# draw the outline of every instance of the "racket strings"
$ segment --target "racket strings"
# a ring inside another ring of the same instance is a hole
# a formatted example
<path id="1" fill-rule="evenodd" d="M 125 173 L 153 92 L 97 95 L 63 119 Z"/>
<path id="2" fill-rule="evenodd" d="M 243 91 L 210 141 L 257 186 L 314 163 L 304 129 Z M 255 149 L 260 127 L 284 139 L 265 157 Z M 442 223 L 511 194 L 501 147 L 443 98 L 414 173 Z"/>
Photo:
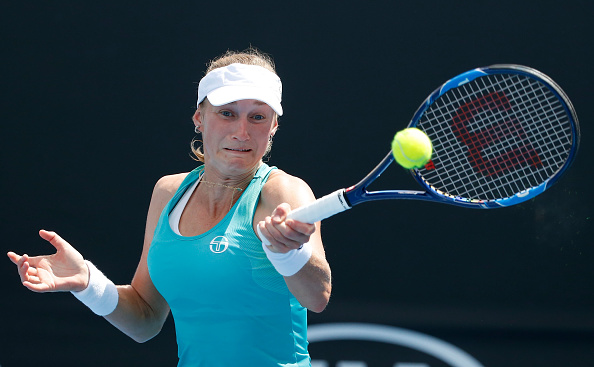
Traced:
<path id="1" fill-rule="evenodd" d="M 500 154 L 502 150 L 501 147 L 505 144 L 494 144 L 487 149 L 482 153 L 486 153 L 484 158 L 485 159 L 478 163 L 484 164 L 485 161 L 495 164 L 491 164 L 499 169 L 491 174 L 495 176 L 498 175 L 501 177 L 499 181 L 510 183 L 512 194 L 524 188 L 522 186 L 518 186 L 518 180 L 513 178 L 511 180 L 509 174 L 501 174 L 507 167 L 506 162 L 511 164 L 512 167 L 524 163 L 516 158 L 522 157 L 524 162 L 526 161 L 526 152 L 533 152 L 532 147 L 525 144 L 524 141 L 517 142 L 515 138 L 508 142 L 505 152 L 507 152 L 504 156 Z M 495 181 L 496 185 L 490 188 L 497 191 L 497 196 L 506 196 L 507 194 L 501 194 L 501 182 L 498 183 L 496 179 Z M 524 103 L 519 103 L 517 115 L 521 115 L 521 119 L 526 119 L 523 106 Z M 515 146 L 517 150 L 518 144 L 523 148 L 524 148 L 523 153 L 517 154 L 512 148 Z M 540 162 L 539 156 L 532 160 L 533 166 L 538 166 Z M 499 157 L 502 162 L 498 162 L 497 160 L 492 161 L 490 156 Z M 486 177 L 492 176 L 489 174 L 483 174 L 482 181 L 486 182 Z M 498 128 L 503 128 L 509 125 L 509 124 L 500 124 Z M 534 98 L 530 93 L 526 93 L 526 98 Z M 496 114 L 492 117 L 496 120 L 502 118 Z M 523 138 L 524 133 L 515 136 Z M 524 169 L 522 172 L 524 177 L 526 177 L 526 173 Z M 510 135 L 504 132 L 503 135 Z M 528 120 L 530 120 L 530 115 L 528 115 Z M 490 186 L 481 186 L 484 188 Z M 482 118 L 483 122 L 486 118 Z M 489 150 L 493 151 L 489 154 Z M 473 167 L 476 169 L 481 167 Z M 512 175 L 514 172 L 510 170 Z"/>
<path id="2" fill-rule="evenodd" d="M 424 181 L 435 190 L 445 195 L 473 200 L 493 200 L 509 197 L 544 182 L 562 167 L 569 154 L 572 142 L 572 126 L 564 105 L 556 94 L 541 82 L 521 74 L 497 74 L 481 77 L 448 91 L 431 104 L 420 120 L 417 126 L 428 134 L 435 146 L 431 169 L 420 169 L 419 173 Z"/>

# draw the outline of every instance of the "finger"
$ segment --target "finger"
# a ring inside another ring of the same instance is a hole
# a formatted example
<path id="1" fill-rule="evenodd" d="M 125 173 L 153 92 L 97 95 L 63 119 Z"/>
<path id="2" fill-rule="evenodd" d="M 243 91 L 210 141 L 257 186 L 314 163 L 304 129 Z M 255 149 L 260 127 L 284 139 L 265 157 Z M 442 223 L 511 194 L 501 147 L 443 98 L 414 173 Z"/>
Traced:
<path id="1" fill-rule="evenodd" d="M 272 252 L 277 253 L 287 253 L 290 249 L 283 245 L 278 243 L 270 234 L 266 228 L 265 220 L 258 223 L 257 229 L 259 237 L 262 241 L 262 243 L 265 247 L 267 249 Z M 270 217 L 266 218 L 270 220 Z M 266 231 L 266 235 L 264 234 Z"/>
<path id="2" fill-rule="evenodd" d="M 21 283 L 28 289 L 35 292 L 44 292 L 50 289 L 49 285 L 46 284 L 41 282 L 37 283 L 33 283 L 29 281 L 25 281 Z"/>
<path id="3" fill-rule="evenodd" d="M 310 236 L 314 233 L 316 229 L 315 224 L 313 224 L 302 222 L 297 221 L 293 219 L 287 219 L 285 222 L 287 226 L 294 230 L 294 231 L 299 232 L 309 237 Z"/>
<path id="4" fill-rule="evenodd" d="M 39 233 L 40 237 L 49 242 L 55 247 L 57 251 L 61 251 L 68 247 L 70 247 L 70 244 L 59 236 L 58 234 L 52 231 L 40 230 Z"/>
<path id="5" fill-rule="evenodd" d="M 268 242 L 268 245 L 274 247 L 278 247 L 282 245 L 276 238 L 277 237 L 279 236 L 277 232 L 276 236 L 270 231 L 274 230 L 276 231 L 271 223 L 272 221 L 272 217 L 268 216 L 263 219 L 265 220 L 259 223 L 260 226 L 261 224 L 261 229 Z"/>
<path id="6" fill-rule="evenodd" d="M 29 256 L 27 254 L 23 254 L 25 255 L 21 256 L 17 263 L 17 267 L 18 265 L 19 269 L 22 269 L 26 263 L 27 267 L 28 265 Z"/>
<path id="7" fill-rule="evenodd" d="M 23 285 L 30 290 L 36 292 L 45 292 L 51 289 L 50 285 L 41 278 L 41 274 L 37 268 L 31 266 L 28 261 L 25 261 L 22 266 L 20 270 L 21 274 L 21 281 Z M 25 258 L 26 254 L 22 257 Z"/>
<path id="8" fill-rule="evenodd" d="M 22 282 L 23 284 L 27 283 L 32 284 L 39 284 L 43 282 L 41 280 L 37 275 L 27 274 L 27 278 Z"/>
<path id="9" fill-rule="evenodd" d="M 21 268 L 24 263 L 26 263 L 28 267 L 35 268 L 39 266 L 40 262 L 44 257 L 42 256 L 38 256 L 30 257 L 29 255 L 25 254 L 21 256 L 17 265 Z"/>
<path id="10" fill-rule="evenodd" d="M 294 221 L 288 219 L 280 223 L 275 223 L 273 220 L 272 223 L 276 229 L 280 232 L 284 239 L 276 238 L 285 244 L 288 239 L 292 244 L 286 244 L 293 248 L 296 244 L 299 247 L 304 243 L 309 241 L 309 237 L 315 230 L 315 225 L 311 224 Z M 286 208 L 289 208 L 288 203 Z"/>
<path id="11" fill-rule="evenodd" d="M 315 225 L 307 223 L 296 221 L 292 219 L 287 219 L 288 214 L 292 211 L 291 206 L 287 203 L 283 203 L 276 207 L 273 213 L 272 217 L 272 221 L 280 231 L 282 227 L 283 233 L 288 237 L 294 241 L 303 241 L 307 242 L 309 238 L 315 231 Z M 303 236 L 300 234 L 293 234 L 287 229 L 283 226 L 277 226 L 285 223 L 290 229 L 303 234 Z"/>
<path id="12" fill-rule="evenodd" d="M 19 255 L 13 252 L 8 252 L 7 255 L 12 262 L 17 265 L 22 256 Z"/>
<path id="13" fill-rule="evenodd" d="M 282 203 L 276 207 L 271 216 L 273 222 L 279 224 L 277 223 L 281 223 L 286 220 L 286 217 L 291 210 L 291 206 L 290 205 L 286 203 Z"/>
<path id="14" fill-rule="evenodd" d="M 289 249 L 293 249 L 298 248 L 302 245 L 304 236 L 286 226 L 284 222 L 278 224 L 274 223 L 271 218 L 267 227 L 269 233 L 275 240 L 278 245 Z"/>
<path id="15" fill-rule="evenodd" d="M 257 233 L 260 238 L 260 239 L 265 245 L 270 246 L 270 244 L 269 235 L 265 226 L 265 222 L 264 221 L 260 221 L 258 224 Z M 266 232 L 266 236 L 265 234 Z"/>
<path id="16" fill-rule="evenodd" d="M 32 291 L 37 292 L 41 292 L 45 291 L 50 288 L 45 284 L 42 283 L 38 275 L 38 272 L 36 268 L 30 266 L 29 262 L 29 258 L 27 254 L 20 256 L 12 252 L 9 252 L 8 255 L 11 260 L 17 265 L 18 269 L 19 276 L 22 284 L 27 288 Z"/>
<path id="17" fill-rule="evenodd" d="M 264 229 L 263 232 L 265 232 L 267 237 L 268 245 L 273 251 L 278 252 L 286 252 L 291 249 L 287 247 L 283 241 L 283 237 L 281 233 L 276 229 L 272 223 L 272 217 L 266 217 L 263 222 L 261 222 Z"/>
<path id="18" fill-rule="evenodd" d="M 35 265 L 32 265 L 29 257 L 26 254 L 22 256 L 19 267 L 19 273 L 23 281 L 32 281 L 39 280 L 39 272 Z"/>
<path id="19" fill-rule="evenodd" d="M 30 266 L 28 261 L 27 260 L 28 257 L 25 253 L 20 259 L 17 264 L 18 268 L 18 272 L 22 282 L 28 281 L 28 273 Z"/>
<path id="20" fill-rule="evenodd" d="M 30 262 L 25 262 L 23 269 L 24 272 L 27 276 L 30 279 L 34 278 L 38 278 L 39 273 L 38 269 L 30 264 Z"/>
<path id="21" fill-rule="evenodd" d="M 289 251 L 287 247 L 283 245 L 278 243 L 270 234 L 266 228 L 266 222 L 261 220 L 258 224 L 257 229 L 258 235 L 264 246 L 269 250 L 276 253 L 285 253 Z M 265 219 L 270 220 L 270 216 Z"/>

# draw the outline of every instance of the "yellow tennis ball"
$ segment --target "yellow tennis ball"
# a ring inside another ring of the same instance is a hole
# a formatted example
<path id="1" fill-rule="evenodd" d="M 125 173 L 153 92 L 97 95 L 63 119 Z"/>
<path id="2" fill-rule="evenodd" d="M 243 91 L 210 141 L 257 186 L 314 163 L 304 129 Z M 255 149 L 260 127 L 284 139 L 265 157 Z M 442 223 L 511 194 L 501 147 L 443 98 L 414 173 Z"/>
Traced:
<path id="1" fill-rule="evenodd" d="M 431 158 L 433 149 L 431 141 L 429 138 L 424 132 L 417 128 L 407 128 L 400 131 L 394 136 L 392 143 L 392 152 L 396 161 L 406 169 L 419 168 L 423 167 Z"/>

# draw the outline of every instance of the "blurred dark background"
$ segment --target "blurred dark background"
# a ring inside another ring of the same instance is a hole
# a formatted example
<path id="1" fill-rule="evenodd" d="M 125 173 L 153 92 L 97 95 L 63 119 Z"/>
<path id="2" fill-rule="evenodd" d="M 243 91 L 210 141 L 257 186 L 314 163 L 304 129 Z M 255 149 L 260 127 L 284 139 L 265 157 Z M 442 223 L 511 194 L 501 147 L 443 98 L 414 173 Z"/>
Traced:
<path id="1" fill-rule="evenodd" d="M 481 211 L 429 203 L 404 201 L 367 204 L 324 221 L 323 236 L 334 279 L 333 297 L 325 313 L 310 316 L 310 323 L 361 322 L 396 326 L 426 333 L 458 346 L 486 366 L 594 366 L 594 251 L 592 247 L 592 194 L 586 183 L 592 179 L 591 109 L 594 3 L 588 0 L 475 2 L 418 1 L 216 2 L 176 1 L 117 2 L 21 1 L 0 4 L 1 65 L 1 97 L 2 250 L 38 255 L 53 249 L 36 235 L 40 228 L 56 230 L 119 285 L 130 282 L 141 251 L 145 217 L 153 185 L 163 175 L 191 170 L 197 164 L 188 157 L 197 85 L 209 60 L 229 49 L 240 50 L 252 45 L 274 56 L 284 87 L 283 103 L 285 110 L 269 162 L 308 181 L 318 197 L 356 182 L 386 154 L 393 134 L 405 126 L 422 100 L 446 79 L 473 68 L 498 63 L 516 63 L 533 67 L 555 79 L 572 99 L 581 122 L 582 142 L 575 164 L 556 185 L 536 199 L 511 208 Z M 177 363 L 175 335 L 171 318 L 161 334 L 145 344 L 136 344 L 67 294 L 34 294 L 21 286 L 14 266 L 6 257 L 0 269 L 3 282 L 0 309 L 0 366 L 56 366 L 173 366 Z M 416 189 L 416 184 L 406 171 L 394 167 L 384 174 L 376 186 Z M 442 362 L 415 357 L 416 362 L 438 367 Z M 324 360 L 323 352 L 312 343 L 312 357 Z M 381 365 L 363 351 L 357 358 Z"/>

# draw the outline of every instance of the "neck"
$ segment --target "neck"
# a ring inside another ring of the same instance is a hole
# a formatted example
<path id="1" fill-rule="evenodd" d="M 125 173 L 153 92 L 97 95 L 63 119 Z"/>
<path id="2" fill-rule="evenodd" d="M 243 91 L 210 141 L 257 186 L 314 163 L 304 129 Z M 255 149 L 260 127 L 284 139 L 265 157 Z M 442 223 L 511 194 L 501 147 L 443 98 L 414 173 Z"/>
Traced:
<path id="1" fill-rule="evenodd" d="M 244 190 L 247 188 L 255 174 L 255 171 L 238 177 L 222 177 L 205 169 L 199 180 L 198 190 L 202 192 L 200 196 L 201 200 L 210 208 L 211 213 L 224 213 L 228 212 L 239 198 Z"/>
<path id="2" fill-rule="evenodd" d="M 206 185 L 214 187 L 220 187 L 228 189 L 230 189 L 238 191 L 242 191 L 245 190 L 241 187 L 237 187 L 231 186 L 228 185 L 215 182 L 208 181 L 203 179 L 200 179 L 200 183 L 206 184 Z"/>
<path id="3" fill-rule="evenodd" d="M 210 169 L 205 164 L 205 168 L 200 179 L 201 182 L 213 188 L 219 188 L 243 191 L 247 187 L 255 175 L 259 167 L 256 167 L 240 174 L 236 175 L 230 175 L 227 173 L 223 173 L 214 169 Z"/>

